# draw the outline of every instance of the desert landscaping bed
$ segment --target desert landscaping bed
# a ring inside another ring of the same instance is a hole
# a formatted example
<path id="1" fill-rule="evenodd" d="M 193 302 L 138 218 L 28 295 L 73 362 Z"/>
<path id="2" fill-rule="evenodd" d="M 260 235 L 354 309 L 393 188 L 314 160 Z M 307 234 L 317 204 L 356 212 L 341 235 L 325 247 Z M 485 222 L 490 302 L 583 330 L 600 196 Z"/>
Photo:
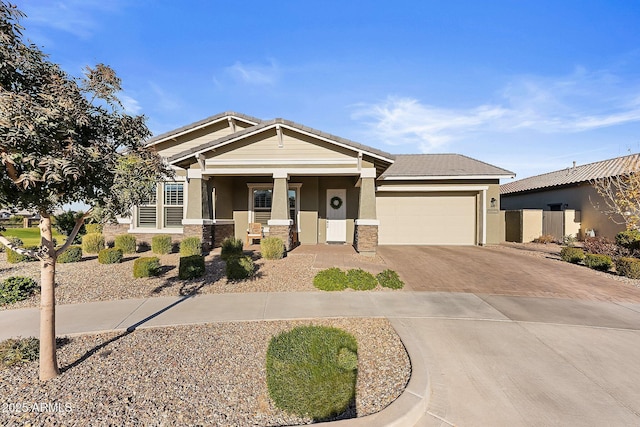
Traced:
<path id="1" fill-rule="evenodd" d="M 93 425 L 176 425 L 273 426 L 307 424 L 313 420 L 289 415 L 276 408 L 269 398 L 266 386 L 265 354 L 270 338 L 281 331 L 308 324 L 334 326 L 352 333 L 358 341 L 358 367 L 355 404 L 345 416 L 363 416 L 383 410 L 402 393 L 410 376 L 410 362 L 402 343 L 387 319 L 326 319 L 309 321 L 242 322 L 143 329 L 128 334 L 112 333 L 65 338 L 57 353 L 63 372 L 60 376 L 47 382 L 40 382 L 37 377 L 37 361 L 1 370 L 0 391 L 9 410 L 0 412 L 0 424 L 85 425 L 89 419 Z M 17 405 L 32 405 L 25 412 L 17 411 Z M 44 411 L 33 410 L 33 404 L 44 405 Z"/>
<path id="2" fill-rule="evenodd" d="M 318 291 L 313 285 L 313 278 L 321 269 L 313 268 L 314 254 L 291 254 L 280 260 L 271 261 L 256 257 L 255 263 L 257 268 L 255 276 L 246 280 L 234 282 L 228 281 L 224 275 L 225 263 L 220 259 L 219 250 L 205 257 L 206 271 L 204 278 L 190 280 L 178 280 L 179 253 L 159 256 L 162 267 L 162 273 L 159 277 L 134 279 L 132 271 L 135 258 L 142 256 L 152 256 L 151 252 L 141 253 L 125 257 L 122 263 L 104 265 L 99 263 L 95 255 L 84 256 L 81 262 L 56 265 L 56 304 L 67 304 L 161 296 L 174 296 L 195 293 L 292 292 L 303 292 Z M 26 262 L 11 264 L 6 261 L 6 254 L 2 253 L 0 257 L 0 281 L 12 276 L 28 276 L 40 282 L 40 262 Z M 0 310 L 33 307 L 39 306 L 39 293 L 29 298 L 10 305 L 0 306 Z M 377 291 L 389 291 L 378 286 Z"/>

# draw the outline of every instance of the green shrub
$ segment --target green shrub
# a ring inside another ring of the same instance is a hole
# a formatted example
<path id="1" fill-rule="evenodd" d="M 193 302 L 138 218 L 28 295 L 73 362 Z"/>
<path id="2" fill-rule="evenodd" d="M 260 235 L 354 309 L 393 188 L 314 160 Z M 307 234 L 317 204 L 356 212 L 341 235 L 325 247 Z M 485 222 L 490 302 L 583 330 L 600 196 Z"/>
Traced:
<path id="1" fill-rule="evenodd" d="M 79 244 L 70 246 L 62 253 L 57 257 L 57 263 L 68 263 L 79 262 L 82 258 L 82 248 Z"/>
<path id="2" fill-rule="evenodd" d="M 37 258 L 26 255 L 21 254 L 11 249 L 7 248 L 6 254 L 7 258 L 7 262 L 11 263 L 30 262 L 37 261 Z M 24 247 L 24 249 L 29 250 L 34 250 L 36 251 L 40 248 L 36 246 L 31 246 L 27 247 Z"/>
<path id="3" fill-rule="evenodd" d="M 205 266 L 204 257 L 201 255 L 192 255 L 188 256 L 180 257 L 179 266 L 179 279 L 186 280 L 200 277 L 205 274 Z"/>
<path id="4" fill-rule="evenodd" d="M 104 264 L 111 264 L 120 263 L 123 257 L 123 253 L 121 249 L 111 248 L 107 248 L 102 250 L 98 254 L 98 259 L 99 263 Z"/>
<path id="5" fill-rule="evenodd" d="M 282 259 L 284 255 L 285 249 L 284 243 L 281 238 L 275 237 L 267 237 L 261 240 L 260 245 L 260 249 L 262 257 L 269 260 L 273 260 Z"/>
<path id="6" fill-rule="evenodd" d="M 6 279 L 0 283 L 0 305 L 11 304 L 28 298 L 38 290 L 38 283 L 32 278 L 20 276 L 13 276 Z"/>
<path id="7" fill-rule="evenodd" d="M 221 254 L 220 256 L 222 260 L 226 261 L 230 258 L 238 257 L 242 256 L 243 252 L 243 242 L 241 239 L 237 239 L 233 237 L 228 237 L 223 240 L 221 244 Z"/>
<path id="8" fill-rule="evenodd" d="M 82 247 L 83 253 L 88 254 L 96 254 L 105 248 L 105 240 L 103 235 L 98 233 L 90 233 L 82 236 Z"/>
<path id="9" fill-rule="evenodd" d="M 158 257 L 140 257 L 134 261 L 133 268 L 133 274 L 134 278 L 150 277 L 159 275 L 160 269 L 160 263 Z"/>
<path id="10" fill-rule="evenodd" d="M 616 272 L 620 275 L 625 276 L 632 279 L 640 279 L 640 259 L 628 257 L 622 257 L 615 260 Z"/>
<path id="11" fill-rule="evenodd" d="M 124 254 L 132 254 L 136 253 L 136 237 L 132 235 L 128 234 L 123 234 L 115 236 L 115 240 L 114 247 L 117 249 L 121 249 Z"/>
<path id="12" fill-rule="evenodd" d="M 583 260 L 585 257 L 584 251 L 579 248 L 568 246 L 562 248 L 560 252 L 560 256 L 562 260 L 568 262 L 576 264 Z"/>
<path id="13" fill-rule="evenodd" d="M 596 254 L 586 254 L 584 259 L 584 263 L 590 268 L 601 271 L 606 271 L 610 269 L 612 265 L 612 259 L 608 255 Z"/>
<path id="14" fill-rule="evenodd" d="M 404 287 L 404 283 L 399 277 L 398 273 L 393 270 L 387 269 L 376 275 L 377 281 L 381 286 L 392 289 L 400 289 Z"/>
<path id="15" fill-rule="evenodd" d="M 347 282 L 347 286 L 352 289 L 357 290 L 369 290 L 374 289 L 377 285 L 377 279 L 370 273 L 364 270 L 360 269 L 351 269 L 346 272 Z"/>
<path id="16" fill-rule="evenodd" d="M 313 283 L 316 288 L 327 291 L 337 291 L 346 289 L 347 285 L 347 279 L 346 275 L 343 271 L 338 268 L 334 267 L 334 268 L 325 269 L 316 274 Z"/>
<path id="17" fill-rule="evenodd" d="M 101 234 L 103 230 L 103 225 L 98 223 L 92 223 L 88 224 L 85 224 L 86 233 L 96 233 Z"/>
<path id="18" fill-rule="evenodd" d="M 0 342 L 0 356 L 1 366 L 8 367 L 21 363 L 38 360 L 39 356 L 39 339 L 32 337 L 28 338 L 18 339 L 10 339 Z"/>
<path id="19" fill-rule="evenodd" d="M 620 232 L 615 236 L 615 240 L 618 245 L 632 251 L 640 249 L 640 230 L 626 230 L 621 232 Z"/>
<path id="20" fill-rule="evenodd" d="M 343 413 L 354 400 L 357 371 L 357 341 L 352 335 L 339 329 L 319 326 L 301 326 L 273 337 L 269 343 L 266 360 L 267 384 L 269 394 L 278 408 L 297 415 L 310 417 L 317 421 L 329 418 Z"/>
<path id="21" fill-rule="evenodd" d="M 152 238 L 152 252 L 156 254 L 162 255 L 171 253 L 172 249 L 172 240 L 171 236 L 165 235 L 157 235 Z"/>
<path id="22" fill-rule="evenodd" d="M 180 247 L 179 252 L 181 257 L 186 257 L 194 255 L 202 255 L 202 244 L 200 238 L 196 237 L 189 237 L 184 239 L 180 243 Z"/>
<path id="23" fill-rule="evenodd" d="M 239 257 L 233 257 L 227 258 L 226 263 L 226 273 L 227 279 L 232 281 L 239 280 L 243 280 L 248 278 L 252 276 L 254 272 L 255 267 L 251 257 L 247 256 L 241 256 Z"/>
<path id="24" fill-rule="evenodd" d="M 78 220 L 81 219 L 84 214 L 83 212 L 77 212 L 70 210 L 62 212 L 61 214 L 53 216 L 54 227 L 58 232 L 65 236 L 69 236 L 72 232 L 75 227 Z M 80 243 L 82 235 L 86 234 L 86 228 L 84 223 L 80 228 L 72 243 L 76 244 Z"/>

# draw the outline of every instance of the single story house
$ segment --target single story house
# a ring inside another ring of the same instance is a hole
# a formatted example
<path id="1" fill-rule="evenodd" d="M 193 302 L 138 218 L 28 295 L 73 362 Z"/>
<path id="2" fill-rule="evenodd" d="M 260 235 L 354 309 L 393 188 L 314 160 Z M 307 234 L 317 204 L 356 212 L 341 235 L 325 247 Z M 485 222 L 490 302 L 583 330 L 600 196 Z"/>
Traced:
<path id="1" fill-rule="evenodd" d="M 640 153 L 582 165 L 576 165 L 563 169 L 507 183 L 500 186 L 501 208 L 505 210 L 537 209 L 545 211 L 557 211 L 574 210 L 579 213 L 577 220 L 580 224 L 579 238 L 584 238 L 586 234 L 607 237 L 613 239 L 617 233 L 625 229 L 624 224 L 618 224 L 601 212 L 606 206 L 604 201 L 591 184 L 592 180 L 620 175 L 627 170 L 630 164 L 640 162 Z"/>
<path id="2" fill-rule="evenodd" d="M 515 176 L 509 171 L 459 154 L 433 154 L 395 155 L 283 119 L 263 120 L 233 112 L 225 112 L 152 138 L 147 142 L 177 171 L 175 180 L 159 183 L 156 194 L 144 205 L 135 207 L 131 218 L 105 228 L 108 240 L 116 234 L 131 233 L 143 241 L 158 233 L 172 234 L 177 241 L 186 236 L 199 236 L 206 247 L 217 247 L 225 237 L 232 236 L 245 240 L 250 222 L 262 224 L 265 235 L 282 237 L 288 250 L 297 244 L 342 243 L 353 244 L 358 251 L 368 253 L 375 252 L 377 245 L 482 245 L 500 242 L 499 179 Z"/>

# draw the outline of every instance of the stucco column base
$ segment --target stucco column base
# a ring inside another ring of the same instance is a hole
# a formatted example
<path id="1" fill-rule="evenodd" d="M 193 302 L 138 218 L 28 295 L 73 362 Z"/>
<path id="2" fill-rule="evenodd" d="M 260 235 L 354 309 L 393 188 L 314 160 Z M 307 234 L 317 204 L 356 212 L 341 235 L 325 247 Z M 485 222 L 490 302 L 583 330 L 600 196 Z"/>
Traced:
<path id="1" fill-rule="evenodd" d="M 197 237 L 201 239 L 203 251 L 210 251 L 213 247 L 213 225 L 183 225 L 183 234 L 185 238 L 190 237 Z"/>
<path id="2" fill-rule="evenodd" d="M 285 247 L 285 251 L 290 251 L 293 247 L 293 239 L 294 225 L 270 225 L 268 235 L 270 237 L 277 237 L 283 240 Z"/>
<path id="3" fill-rule="evenodd" d="M 213 240 L 213 247 L 215 248 L 221 246 L 223 240 L 230 237 L 234 237 L 235 233 L 235 228 L 234 224 L 215 224 L 212 226 Z"/>
<path id="4" fill-rule="evenodd" d="M 378 225 L 363 225 L 355 224 L 355 236 L 354 247 L 359 253 L 372 255 L 376 253 L 378 244 Z"/>

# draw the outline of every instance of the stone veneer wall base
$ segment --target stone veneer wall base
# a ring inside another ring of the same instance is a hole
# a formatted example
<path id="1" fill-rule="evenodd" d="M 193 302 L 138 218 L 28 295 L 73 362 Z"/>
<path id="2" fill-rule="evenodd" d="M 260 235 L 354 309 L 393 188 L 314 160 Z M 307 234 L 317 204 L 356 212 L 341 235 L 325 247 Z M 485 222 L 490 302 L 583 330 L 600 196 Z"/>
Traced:
<path id="1" fill-rule="evenodd" d="M 278 237 L 282 239 L 284 243 L 286 251 L 290 251 L 293 247 L 293 239 L 294 225 L 270 225 L 269 228 L 268 237 Z"/>
<path id="2" fill-rule="evenodd" d="M 355 239 L 354 246 L 356 250 L 360 253 L 367 254 L 375 254 L 377 250 L 378 242 L 378 225 L 359 225 L 355 224 Z"/>

